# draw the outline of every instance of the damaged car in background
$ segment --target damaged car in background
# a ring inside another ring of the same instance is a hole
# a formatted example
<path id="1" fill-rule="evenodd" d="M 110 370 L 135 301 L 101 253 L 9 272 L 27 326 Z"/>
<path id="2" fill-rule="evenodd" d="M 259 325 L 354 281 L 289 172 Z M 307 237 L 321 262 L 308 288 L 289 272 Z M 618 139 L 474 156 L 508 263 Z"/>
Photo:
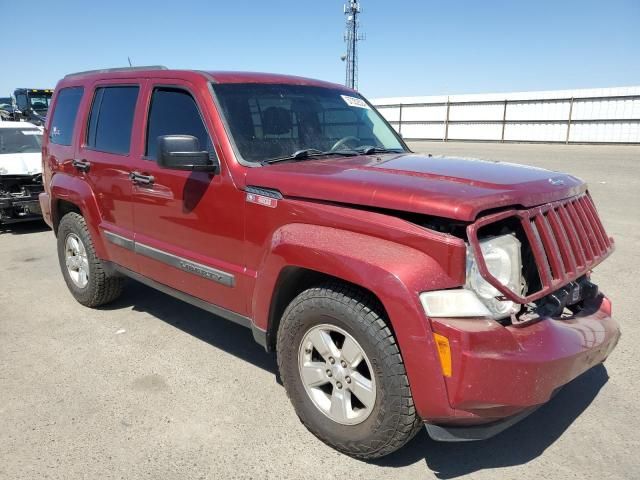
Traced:
<path id="1" fill-rule="evenodd" d="M 43 191 L 42 182 L 41 146 L 42 131 L 37 126 L 26 122 L 13 122 L 1 121 L 0 126 L 0 225 L 42 218 L 38 198 L 39 193 Z"/>

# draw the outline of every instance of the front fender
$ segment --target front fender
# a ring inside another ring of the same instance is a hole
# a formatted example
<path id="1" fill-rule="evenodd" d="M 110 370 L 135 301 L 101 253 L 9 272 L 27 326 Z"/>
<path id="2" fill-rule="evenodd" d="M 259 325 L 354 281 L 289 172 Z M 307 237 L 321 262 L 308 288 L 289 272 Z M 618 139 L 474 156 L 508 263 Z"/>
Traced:
<path id="1" fill-rule="evenodd" d="M 91 188 L 87 182 L 80 178 L 63 173 L 57 173 L 52 178 L 50 186 L 50 194 L 51 216 L 53 225 L 57 226 L 61 218 L 57 206 L 59 200 L 64 200 L 73 204 L 79 208 L 85 220 L 95 248 L 97 257 L 107 259 L 107 253 L 103 239 L 99 232 L 98 227 L 102 220 L 97 201 Z"/>
<path id="2" fill-rule="evenodd" d="M 436 261 L 423 252 L 407 246 L 362 234 L 329 227 L 304 224 L 289 224 L 274 231 L 269 249 L 259 270 L 253 304 L 254 320 L 259 328 L 268 330 L 268 314 L 279 274 L 284 268 L 292 266 L 301 267 L 334 276 L 362 287 L 374 293 L 382 303 L 388 315 L 405 364 L 417 410 L 422 418 L 445 416 L 449 411 L 448 399 L 429 323 L 420 304 L 418 295 L 421 291 L 459 287 L 459 280 L 448 275 Z"/>

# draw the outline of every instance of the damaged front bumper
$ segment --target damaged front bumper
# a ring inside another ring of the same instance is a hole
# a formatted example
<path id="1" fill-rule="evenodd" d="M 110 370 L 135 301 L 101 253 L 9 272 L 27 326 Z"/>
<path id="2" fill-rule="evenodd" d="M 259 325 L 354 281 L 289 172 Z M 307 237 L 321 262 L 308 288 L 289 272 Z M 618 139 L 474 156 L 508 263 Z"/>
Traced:
<path id="1" fill-rule="evenodd" d="M 27 197 L 13 198 L 0 198 L 0 224 L 7 224 L 33 220 L 42 218 L 42 216 L 38 199 L 38 194 Z"/>
<path id="2" fill-rule="evenodd" d="M 432 319 L 434 331 L 447 337 L 451 344 L 453 374 L 445 380 L 452 414 L 449 418 L 428 419 L 426 428 L 433 438 L 443 441 L 479 440 L 491 437 L 521 420 L 550 399 L 560 388 L 591 368 L 605 360 L 617 344 L 620 336 L 619 326 L 611 316 L 611 302 L 602 294 L 587 301 L 581 311 L 567 318 L 540 318 L 532 324 L 504 326 L 493 320 L 445 319 Z"/>
<path id="3" fill-rule="evenodd" d="M 4 176 L 0 177 L 0 224 L 7 224 L 40 219 L 42 215 L 39 200 L 39 195 L 43 190 L 40 174 L 33 176 Z"/>

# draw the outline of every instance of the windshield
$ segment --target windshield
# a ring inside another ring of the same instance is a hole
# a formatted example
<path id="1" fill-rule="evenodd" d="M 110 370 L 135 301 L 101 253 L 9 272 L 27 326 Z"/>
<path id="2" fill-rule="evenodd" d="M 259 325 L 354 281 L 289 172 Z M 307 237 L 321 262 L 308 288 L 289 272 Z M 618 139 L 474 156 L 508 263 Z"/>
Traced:
<path id="1" fill-rule="evenodd" d="M 243 160 L 254 162 L 291 155 L 301 150 L 314 149 L 322 152 L 364 149 L 372 147 L 391 151 L 405 151 L 405 147 L 394 132 L 375 110 L 357 94 L 343 90 L 321 87 L 284 84 L 214 84 L 213 88 L 221 105 L 232 137 Z"/>
<path id="2" fill-rule="evenodd" d="M 0 109 L 6 110 L 11 109 L 12 109 L 12 103 L 11 98 L 7 97 L 1 97 L 0 100 Z"/>
<path id="3" fill-rule="evenodd" d="M 49 108 L 49 104 L 52 96 L 52 94 L 48 93 L 29 93 L 29 98 L 31 107 L 36 110 L 46 110 Z"/>
<path id="4" fill-rule="evenodd" d="M 41 150 L 41 143 L 42 133 L 39 129 L 31 128 L 0 128 L 0 154 L 31 153 L 39 153 Z"/>

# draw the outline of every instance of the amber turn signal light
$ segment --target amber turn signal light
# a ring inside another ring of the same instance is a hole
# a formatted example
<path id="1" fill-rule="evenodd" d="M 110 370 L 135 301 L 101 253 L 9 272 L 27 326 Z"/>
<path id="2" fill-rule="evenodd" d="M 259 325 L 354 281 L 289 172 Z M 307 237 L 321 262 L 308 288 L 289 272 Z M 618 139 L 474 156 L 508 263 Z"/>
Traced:
<path id="1" fill-rule="evenodd" d="M 441 365 L 442 372 L 445 377 L 450 377 L 452 373 L 451 352 L 450 345 L 448 339 L 444 336 L 434 332 L 433 335 L 436 345 L 437 350 Z"/>

